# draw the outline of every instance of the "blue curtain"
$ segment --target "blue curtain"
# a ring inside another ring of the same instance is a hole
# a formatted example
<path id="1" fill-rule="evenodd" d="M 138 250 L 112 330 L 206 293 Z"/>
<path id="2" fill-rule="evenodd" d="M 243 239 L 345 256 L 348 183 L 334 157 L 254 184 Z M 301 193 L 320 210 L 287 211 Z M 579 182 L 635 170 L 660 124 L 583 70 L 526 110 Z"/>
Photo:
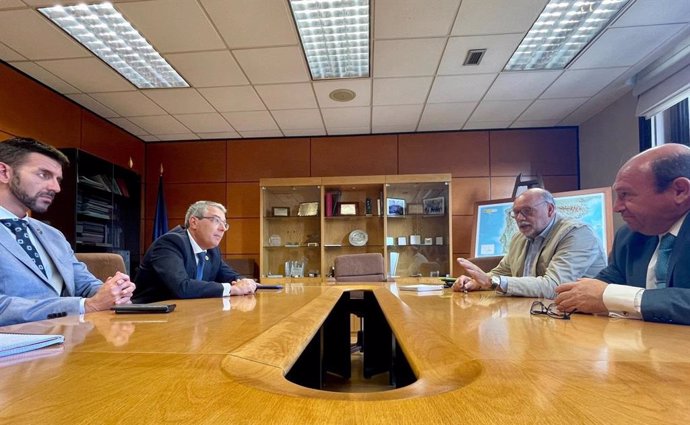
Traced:
<path id="1" fill-rule="evenodd" d="M 168 231 L 168 222 L 166 206 L 164 198 L 163 175 L 161 174 L 159 178 L 159 182 L 158 191 L 152 236 L 154 241 Z"/>

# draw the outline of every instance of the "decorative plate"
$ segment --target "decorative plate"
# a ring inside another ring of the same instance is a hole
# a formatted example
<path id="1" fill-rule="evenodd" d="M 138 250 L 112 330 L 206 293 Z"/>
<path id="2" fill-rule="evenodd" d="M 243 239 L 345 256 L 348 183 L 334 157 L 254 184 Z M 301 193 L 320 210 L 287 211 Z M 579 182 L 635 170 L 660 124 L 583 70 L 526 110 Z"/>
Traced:
<path id="1" fill-rule="evenodd" d="M 366 232 L 362 230 L 356 229 L 358 230 L 353 230 L 349 235 L 349 241 L 351 245 L 356 246 L 365 246 L 368 240 L 368 236 Z"/>

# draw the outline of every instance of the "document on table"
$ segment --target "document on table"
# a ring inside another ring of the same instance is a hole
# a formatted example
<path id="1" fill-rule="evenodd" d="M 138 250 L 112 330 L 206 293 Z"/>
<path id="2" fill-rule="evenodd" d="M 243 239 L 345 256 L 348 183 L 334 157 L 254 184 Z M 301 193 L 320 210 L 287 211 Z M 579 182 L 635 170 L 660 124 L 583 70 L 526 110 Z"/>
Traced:
<path id="1" fill-rule="evenodd" d="M 0 333 L 0 357 L 10 356 L 34 350 L 51 345 L 64 343 L 64 335 L 58 335 L 25 334 L 9 333 Z"/>
<path id="2" fill-rule="evenodd" d="M 399 290 L 410 291 L 422 292 L 431 291 L 441 291 L 445 286 L 441 284 L 435 285 L 437 284 L 417 284 L 415 285 L 402 285 L 398 286 Z"/>

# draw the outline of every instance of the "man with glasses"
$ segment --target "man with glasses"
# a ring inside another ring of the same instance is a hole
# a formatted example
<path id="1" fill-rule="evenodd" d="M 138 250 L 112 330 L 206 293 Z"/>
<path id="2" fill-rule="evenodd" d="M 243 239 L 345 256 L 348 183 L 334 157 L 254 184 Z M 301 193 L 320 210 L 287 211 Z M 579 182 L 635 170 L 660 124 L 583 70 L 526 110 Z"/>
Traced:
<path id="1" fill-rule="evenodd" d="M 229 227 L 225 218 L 226 208 L 221 204 L 209 201 L 197 201 L 188 208 L 183 227 L 178 226 L 156 240 L 147 251 L 137 274 L 137 288 L 132 299 L 138 303 L 144 303 L 172 299 L 220 297 L 251 294 L 255 292 L 257 284 L 254 280 L 241 278 L 231 267 L 224 262 L 218 246 Z"/>
<path id="2" fill-rule="evenodd" d="M 613 187 L 615 194 L 614 211 L 620 213 L 626 225 L 619 229 L 614 240 L 609 266 L 600 272 L 596 278 L 560 285 L 556 302 L 560 311 L 577 311 L 583 313 L 607 313 L 613 316 L 640 319 L 649 321 L 690 325 L 690 218 L 690 147 L 678 144 L 666 144 L 643 152 L 630 159 L 618 172 Z"/>
<path id="3" fill-rule="evenodd" d="M 511 215 L 516 221 L 519 231 L 511 240 L 507 253 L 496 267 L 487 273 L 468 260 L 460 258 L 456 261 L 469 273 L 459 277 L 453 285 L 453 291 L 495 290 L 501 294 L 530 297 L 541 297 L 553 299 L 556 295 L 555 288 L 563 282 L 570 282 L 582 277 L 593 277 L 606 266 L 605 255 L 593 231 L 583 223 L 557 215 L 554 199 L 551 193 L 543 189 L 536 188 L 525 191 L 515 199 Z"/>

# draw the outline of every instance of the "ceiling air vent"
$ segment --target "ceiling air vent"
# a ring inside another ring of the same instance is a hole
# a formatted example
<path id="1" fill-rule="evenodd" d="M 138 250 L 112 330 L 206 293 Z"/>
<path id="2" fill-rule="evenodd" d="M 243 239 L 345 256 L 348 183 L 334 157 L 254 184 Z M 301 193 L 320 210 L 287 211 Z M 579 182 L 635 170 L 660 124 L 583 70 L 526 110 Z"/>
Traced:
<path id="1" fill-rule="evenodd" d="M 463 64 L 463 66 L 470 65 L 479 65 L 487 49 L 472 49 L 468 51 L 468 52 Z"/>

